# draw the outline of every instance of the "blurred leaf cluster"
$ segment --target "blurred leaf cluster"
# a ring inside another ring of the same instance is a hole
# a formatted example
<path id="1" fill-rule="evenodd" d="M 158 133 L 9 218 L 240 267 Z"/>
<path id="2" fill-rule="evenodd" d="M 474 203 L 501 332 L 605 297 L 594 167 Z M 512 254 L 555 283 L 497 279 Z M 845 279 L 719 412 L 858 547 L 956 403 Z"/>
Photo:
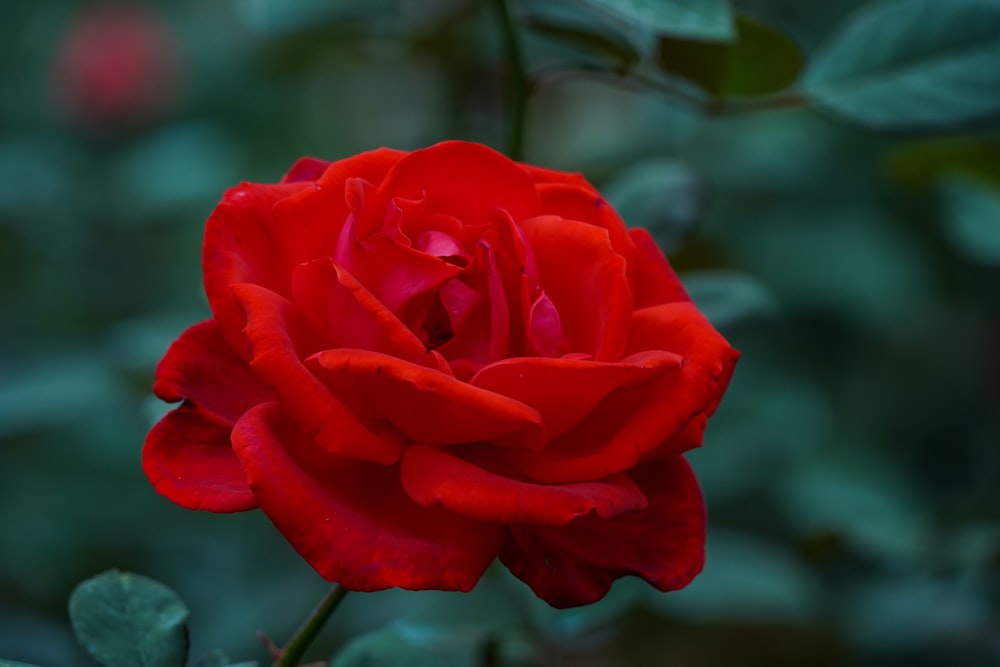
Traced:
<path id="1" fill-rule="evenodd" d="M 320 652 L 347 644 L 335 665 L 400 664 L 398 655 L 435 654 L 430 664 L 481 664 L 490 650 L 498 664 L 647 665 L 986 665 L 1000 661 L 1000 24 L 996 0 L 661 0 L 511 1 L 531 84 L 524 147 L 527 161 L 587 174 L 631 224 L 651 228 L 698 302 L 743 354 L 732 388 L 692 460 L 701 478 L 711 517 L 706 571 L 686 590 L 664 596 L 626 579 L 594 607 L 555 613 L 497 571 L 470 595 L 392 591 L 348 598 Z M 146 430 L 165 409 L 149 396 L 152 369 L 169 342 L 189 323 L 208 315 L 200 285 L 200 240 L 204 221 L 224 189 L 241 181 L 274 181 L 302 154 L 333 159 L 382 145 L 411 149 L 453 137 L 506 146 L 509 74 L 494 2 L 483 0 L 147 0 L 141 10 L 173 44 L 142 58 L 171 57 L 171 97 L 151 106 L 120 106 L 115 114 L 82 113 L 65 76 L 95 76 L 66 45 L 92 6 L 70 0 L 6 4 L 0 32 L 0 487 L 0 657 L 46 665 L 92 665 L 73 640 L 65 605 L 76 583 L 110 566 L 144 573 L 175 588 L 190 609 L 192 656 L 218 648 L 240 659 L 265 659 L 252 631 L 285 637 L 326 588 L 259 514 L 219 516 L 187 512 L 154 495 L 142 475 L 138 457 Z M 134 71 L 116 56 L 107 94 L 151 94 Z"/>

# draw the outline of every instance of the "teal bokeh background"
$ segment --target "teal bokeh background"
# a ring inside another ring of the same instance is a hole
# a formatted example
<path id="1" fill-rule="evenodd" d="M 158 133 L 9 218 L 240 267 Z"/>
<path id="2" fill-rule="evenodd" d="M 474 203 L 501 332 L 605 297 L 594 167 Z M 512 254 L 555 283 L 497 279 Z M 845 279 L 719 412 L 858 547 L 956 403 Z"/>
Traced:
<path id="1" fill-rule="evenodd" d="M 664 595 L 627 581 L 593 608 L 555 614 L 496 571 L 471 595 L 398 592 L 349 597 L 324 642 L 327 652 L 347 638 L 405 617 L 437 628 L 500 616 L 525 620 L 540 633 L 551 665 L 984 665 L 1000 660 L 1000 202 L 998 125 L 990 118 L 925 134 L 877 133 L 802 107 L 708 116 L 658 89 L 601 72 L 567 74 L 559 67 L 584 53 L 528 30 L 524 36 L 529 69 L 540 76 L 529 102 L 525 151 L 528 162 L 585 173 L 634 225 L 651 226 L 700 305 L 743 354 L 731 390 L 692 460 L 702 482 L 711 516 L 707 571 L 686 591 Z M 0 493 L 0 657 L 57 666 L 91 665 L 73 640 L 64 609 L 74 584 L 110 566 L 139 572 L 175 587 L 190 606 L 194 656 L 220 646 L 234 658 L 264 660 L 255 629 L 282 640 L 327 588 L 258 513 L 228 517 L 183 511 L 152 492 L 138 465 L 147 428 L 167 409 L 150 394 L 151 371 L 173 337 L 208 313 L 200 282 L 200 244 L 204 221 L 224 189 L 243 180 L 273 182 L 301 155 L 334 159 L 379 146 L 412 149 L 453 137 L 505 147 L 505 63 L 493 6 L 471 0 L 324 2 L 306 0 L 174 1 L 152 6 L 173 44 L 178 83 L 155 109 L 86 115 L 53 71 L 84 8 L 79 2 L 5 3 L 0 32 Z M 861 3 L 758 0 L 734 4 L 790 33 L 810 58 Z"/>

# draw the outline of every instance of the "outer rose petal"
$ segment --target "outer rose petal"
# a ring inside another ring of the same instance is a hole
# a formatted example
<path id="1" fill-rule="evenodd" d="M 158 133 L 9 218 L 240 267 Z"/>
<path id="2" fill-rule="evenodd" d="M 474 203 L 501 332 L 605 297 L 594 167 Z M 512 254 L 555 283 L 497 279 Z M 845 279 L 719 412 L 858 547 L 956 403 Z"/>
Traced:
<path id="1" fill-rule="evenodd" d="M 675 355 L 663 352 L 627 362 L 606 363 L 572 359 L 524 358 L 503 360 L 485 367 L 470 380 L 470 384 L 513 398 L 538 410 L 543 418 L 547 440 L 551 440 L 559 437 L 580 423 L 606 396 L 620 387 L 650 382 L 662 373 L 676 371 L 682 361 Z"/>
<path id="2" fill-rule="evenodd" d="M 278 201 L 310 186 L 306 183 L 292 183 L 277 185 L 259 185 L 245 183 L 228 191 L 207 221 L 203 247 L 203 260 L 204 284 L 210 307 L 229 345 L 244 359 L 249 359 L 249 352 L 240 331 L 242 327 L 242 312 L 231 295 L 230 285 L 240 283 L 255 283 L 287 294 L 288 275 L 280 255 L 280 238 L 272 211 Z"/>
<path id="3" fill-rule="evenodd" d="M 691 300 L 686 290 L 655 241 L 646 229 L 634 228 L 629 233 L 637 248 L 635 261 L 636 269 L 634 301 L 634 307 L 638 309 L 670 302 Z"/>
<path id="4" fill-rule="evenodd" d="M 400 157 L 403 152 L 379 149 L 330 164 L 316 183 L 295 180 L 300 175 L 293 173 L 280 185 L 244 184 L 228 191 L 207 222 L 203 250 L 203 265 L 206 293 L 214 314 L 231 346 L 244 358 L 248 358 L 248 351 L 239 333 L 242 323 L 241 310 L 233 301 L 230 286 L 242 283 L 258 284 L 287 297 L 292 267 L 303 261 L 325 255 L 332 255 L 340 229 L 346 220 L 348 209 L 345 196 L 346 181 L 351 178 L 370 178 L 379 180 Z"/>
<path id="5" fill-rule="evenodd" d="M 202 411 L 188 401 L 160 420 L 148 434 L 143 451 L 143 469 L 156 490 L 173 502 L 186 508 L 220 512 L 234 512 L 254 509 L 257 505 L 248 485 L 242 468 L 229 443 L 232 426 Z"/>
<path id="6" fill-rule="evenodd" d="M 634 277 L 631 272 L 635 253 L 635 247 L 621 218 L 605 199 L 585 180 L 583 184 L 559 183 L 538 184 L 537 188 L 547 214 L 554 214 L 567 219 L 580 221 L 595 225 L 607 231 L 614 250 L 627 261 L 630 285 Z"/>
<path id="7" fill-rule="evenodd" d="M 648 509 L 607 521 L 591 513 L 559 528 L 512 526 L 500 557 L 513 574 L 529 585 L 535 594 L 558 609 L 592 603 L 602 598 L 608 591 L 614 580 L 627 575 L 639 576 L 661 591 L 677 590 L 685 586 L 703 569 L 706 514 L 701 494 L 692 471 L 684 458 L 677 457 L 666 461 L 647 464 L 629 473 L 649 500 Z"/>
<path id="8" fill-rule="evenodd" d="M 478 388 L 435 370 L 402 361 L 391 356 L 362 350 L 340 349 L 320 352 L 308 360 L 316 376 L 357 413 L 386 420 L 414 442 L 437 445 L 460 444 L 483 441 L 520 448 L 537 448 L 542 446 L 541 417 L 534 409 L 511 398 Z"/>
<path id="9" fill-rule="evenodd" d="M 297 182 L 304 181 L 314 182 L 318 180 L 330 165 L 330 161 L 309 157 L 303 157 L 296 161 L 296 162 L 281 180 L 281 183 Z"/>
<path id="10" fill-rule="evenodd" d="M 738 355 L 690 302 L 675 302 L 634 312 L 625 353 L 643 358 L 658 350 L 669 350 L 683 360 L 681 364 L 644 385 L 623 387 L 610 394 L 573 429 L 548 443 L 544 450 L 536 452 L 511 452 L 509 458 L 523 473 L 536 480 L 547 482 L 564 482 L 592 479 L 627 470 L 656 453 L 680 453 L 670 447 L 701 443 L 689 437 L 676 437 L 696 416 L 711 413 L 718 404 L 728 384 Z"/>
<path id="11" fill-rule="evenodd" d="M 472 519 L 503 524 L 520 524 L 560 526 L 592 511 L 602 518 L 607 519 L 647 508 L 647 502 L 642 493 L 627 475 L 617 474 L 600 480 L 557 485 L 538 484 L 518 478 L 516 471 L 506 469 L 496 472 L 439 448 L 424 446 L 412 446 L 405 451 L 401 464 L 401 479 L 406 492 L 419 504 L 427 506 L 440 503 L 448 509 Z"/>
<path id="12" fill-rule="evenodd" d="M 521 226 L 536 258 L 540 284 L 558 309 L 563 329 L 575 352 L 590 354 L 599 361 L 616 361 L 621 359 L 629 317 L 632 310 L 632 297 L 627 278 L 625 260 L 614 251 L 606 230 L 587 224 L 550 216 L 521 221 Z"/>
<path id="13" fill-rule="evenodd" d="M 549 183 L 565 183 L 573 185 L 585 186 L 589 187 L 589 183 L 581 173 L 559 171 L 524 163 L 518 163 L 518 165 L 536 184 Z"/>
<path id="14" fill-rule="evenodd" d="M 217 323 L 212 319 L 190 326 L 170 347 L 156 369 L 153 391 L 162 400 L 172 402 L 188 399 L 204 411 L 230 424 L 234 424 L 246 410 L 260 402 L 271 400 L 268 389 L 253 374 L 248 364 L 235 354 L 225 341 Z"/>
<path id="15" fill-rule="evenodd" d="M 409 589 L 471 590 L 500 550 L 505 530 L 500 526 L 471 521 L 436 507 L 419 507 L 401 490 L 397 469 L 333 456 L 317 447 L 272 402 L 253 409 L 244 416 L 233 431 L 233 442 L 261 507 L 285 538 L 322 576 L 351 590 L 372 591 L 393 587 Z"/>
<path id="16" fill-rule="evenodd" d="M 309 329 L 289 301 L 274 293 L 254 285 L 238 285 L 233 287 L 234 295 L 246 314 L 246 336 L 250 344 L 253 357 L 251 366 L 259 377 L 273 387 L 274 395 L 294 421 L 328 451 L 345 456 L 390 465 L 398 460 L 403 448 L 403 438 L 394 430 L 383 425 L 363 423 L 304 366 L 300 359 L 315 349 L 315 341 L 309 341 Z"/>

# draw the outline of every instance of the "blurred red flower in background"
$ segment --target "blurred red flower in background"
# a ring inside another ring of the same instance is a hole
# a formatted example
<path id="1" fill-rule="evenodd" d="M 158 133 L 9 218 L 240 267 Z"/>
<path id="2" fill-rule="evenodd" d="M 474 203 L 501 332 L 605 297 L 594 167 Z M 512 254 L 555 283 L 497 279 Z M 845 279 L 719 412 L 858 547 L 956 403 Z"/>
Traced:
<path id="1" fill-rule="evenodd" d="M 173 28 L 162 16 L 146 5 L 126 3 L 100 3 L 86 7 L 72 20 L 56 52 L 51 74 L 51 84 L 56 102 L 62 115 L 80 124 L 103 126 L 118 124 L 133 125 L 151 121 L 167 112 L 179 99 L 183 86 L 184 70 L 183 59 Z"/>

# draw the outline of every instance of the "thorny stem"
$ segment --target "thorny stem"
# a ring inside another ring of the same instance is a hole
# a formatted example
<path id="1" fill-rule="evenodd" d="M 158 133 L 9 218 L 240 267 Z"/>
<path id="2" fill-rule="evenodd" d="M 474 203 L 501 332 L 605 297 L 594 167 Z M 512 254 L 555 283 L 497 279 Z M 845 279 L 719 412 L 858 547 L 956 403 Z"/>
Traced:
<path id="1" fill-rule="evenodd" d="M 276 658 L 273 667 L 296 667 L 304 654 L 319 633 L 321 629 L 332 613 L 349 591 L 338 584 L 331 589 L 294 634 Z"/>
<path id="2" fill-rule="evenodd" d="M 519 161 L 523 159 L 523 149 L 529 82 L 519 36 L 508 6 L 508 0 L 494 0 L 499 17 L 506 54 L 508 69 L 510 104 L 510 124 L 508 142 L 508 155 L 511 159 Z"/>

